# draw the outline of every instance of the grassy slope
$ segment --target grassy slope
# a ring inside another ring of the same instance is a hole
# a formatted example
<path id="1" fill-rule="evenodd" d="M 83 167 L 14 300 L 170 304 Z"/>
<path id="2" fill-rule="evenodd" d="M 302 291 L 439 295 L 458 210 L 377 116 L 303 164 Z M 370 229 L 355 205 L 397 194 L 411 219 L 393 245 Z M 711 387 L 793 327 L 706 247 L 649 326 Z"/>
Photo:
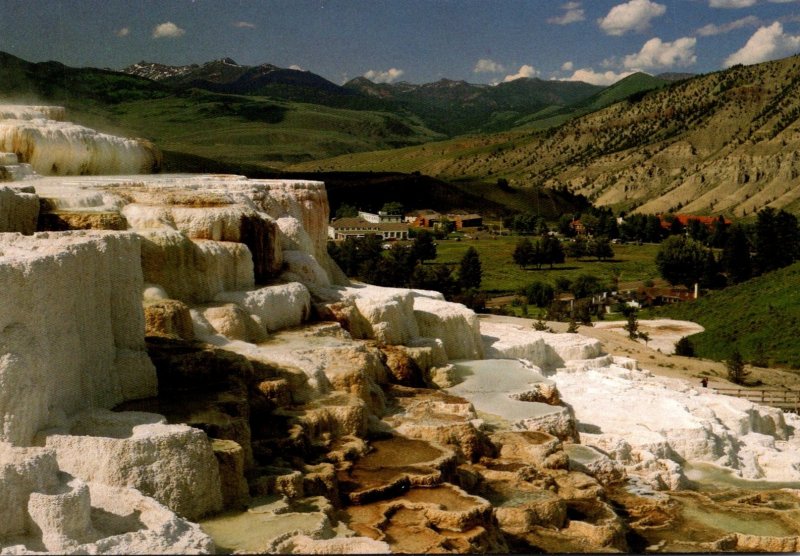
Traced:
<path id="1" fill-rule="evenodd" d="M 694 321 L 707 328 L 705 332 L 691 337 L 699 356 L 720 360 L 728 357 L 735 345 L 747 361 L 756 356 L 756 347 L 760 342 L 768 359 L 774 364 L 800 368 L 800 342 L 797 335 L 800 327 L 800 262 L 791 266 L 708 295 L 696 301 L 664 307 L 654 311 L 654 315 Z"/>
<path id="2" fill-rule="evenodd" d="M 195 90 L 177 92 L 153 81 L 115 72 L 90 68 L 71 68 L 55 62 L 34 64 L 0 52 L 0 99 L 16 102 L 60 104 L 66 106 L 71 121 L 114 134 L 139 136 L 152 140 L 162 149 L 222 160 L 231 163 L 278 167 L 288 162 L 336 156 L 344 153 L 389 148 L 421 143 L 442 137 L 423 126 L 416 118 L 393 113 L 362 110 L 352 110 L 256 97 L 217 94 Z"/>
<path id="3" fill-rule="evenodd" d="M 568 258 L 565 264 L 558 265 L 551 271 L 548 266 L 538 270 L 532 268 L 523 270 L 513 262 L 512 255 L 520 236 L 504 236 L 494 239 L 463 240 L 459 242 L 452 240 L 438 241 L 436 263 L 458 263 L 468 248 L 473 246 L 478 252 L 481 260 L 483 272 L 482 289 L 493 294 L 505 294 L 514 293 L 523 286 L 535 281 L 544 281 L 554 285 L 556 277 L 563 276 L 572 280 L 581 274 L 593 274 L 605 283 L 611 283 L 613 268 L 619 268 L 621 272 L 620 279 L 621 283 L 657 278 L 658 274 L 653 261 L 658 245 L 614 245 L 615 257 L 612 261 L 599 262 L 594 259 L 576 260 Z"/>
<path id="4" fill-rule="evenodd" d="M 575 117 L 599 110 L 629 97 L 668 85 L 667 81 L 642 73 L 636 73 L 621 80 L 586 99 L 565 107 L 557 108 L 552 107 L 517 121 L 517 128 L 523 128 L 541 130 L 560 125 Z"/>
<path id="5" fill-rule="evenodd" d="M 437 136 L 423 127 L 401 119 L 391 114 L 330 108 L 316 105 L 283 102 L 262 98 L 227 96 L 200 93 L 189 96 L 175 96 L 164 99 L 126 103 L 115 107 L 111 118 L 117 126 L 154 141 L 163 150 L 183 152 L 227 162 L 279 167 L 286 163 L 350 152 L 368 150 L 381 146 L 423 142 Z"/>

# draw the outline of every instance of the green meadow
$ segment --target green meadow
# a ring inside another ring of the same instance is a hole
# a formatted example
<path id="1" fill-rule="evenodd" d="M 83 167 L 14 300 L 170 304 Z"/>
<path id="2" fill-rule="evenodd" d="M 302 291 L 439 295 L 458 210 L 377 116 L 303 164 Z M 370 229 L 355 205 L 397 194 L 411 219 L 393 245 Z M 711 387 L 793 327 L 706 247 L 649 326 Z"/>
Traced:
<path id="1" fill-rule="evenodd" d="M 557 277 L 565 277 L 571 280 L 582 274 L 591 274 L 598 277 L 602 282 L 611 283 L 615 272 L 619 270 L 619 279 L 621 287 L 632 286 L 634 282 L 659 279 L 659 275 L 654 263 L 655 255 L 659 246 L 654 244 L 637 245 L 629 244 L 613 246 L 615 256 L 612 260 L 601 261 L 591 258 L 576 260 L 568 257 L 563 264 L 555 265 L 553 269 L 545 265 L 539 271 L 535 268 L 521 268 L 514 263 L 512 254 L 521 236 L 488 236 L 481 234 L 480 239 L 444 240 L 438 241 L 436 262 L 457 264 L 466 251 L 471 246 L 477 250 L 481 260 L 483 273 L 482 290 L 492 295 L 504 295 L 513 294 L 523 286 L 534 281 L 544 281 L 553 285 Z"/>

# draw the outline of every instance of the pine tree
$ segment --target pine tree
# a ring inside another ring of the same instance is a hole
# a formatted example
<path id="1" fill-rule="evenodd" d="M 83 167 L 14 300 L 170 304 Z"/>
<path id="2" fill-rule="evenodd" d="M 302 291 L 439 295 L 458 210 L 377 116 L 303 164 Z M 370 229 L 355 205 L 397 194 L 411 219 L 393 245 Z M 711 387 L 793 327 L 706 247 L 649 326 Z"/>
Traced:
<path id="1" fill-rule="evenodd" d="M 749 373 L 745 368 L 745 364 L 741 354 L 738 349 L 734 349 L 729 359 L 725 361 L 729 379 L 736 384 L 743 385 Z"/>
<path id="2" fill-rule="evenodd" d="M 554 264 L 560 264 L 564 262 L 565 258 L 563 249 L 559 240 L 550 236 L 546 236 L 541 239 L 542 245 L 542 256 L 543 262 L 549 264 L 552 269 Z"/>
<path id="3" fill-rule="evenodd" d="M 722 259 L 722 263 L 723 269 L 733 283 L 739 283 L 749 279 L 752 275 L 752 264 L 750 252 L 750 245 L 745 232 L 741 226 L 737 225 L 730 230 L 723 250 Z"/>
<path id="4" fill-rule="evenodd" d="M 514 262 L 522 268 L 531 264 L 533 249 L 531 242 L 528 238 L 524 238 L 519 240 L 512 255 Z"/>
<path id="5" fill-rule="evenodd" d="M 417 234 L 412 243 L 412 250 L 414 258 L 419 261 L 433 260 L 436 259 L 437 253 L 436 245 L 432 234 L 426 230 L 420 230 Z"/>
<path id="6" fill-rule="evenodd" d="M 463 289 L 479 289 L 482 279 L 482 273 L 481 262 L 478 253 L 474 247 L 469 247 L 459 263 L 458 279 L 459 283 Z"/>
<path id="7" fill-rule="evenodd" d="M 675 343 L 674 348 L 674 354 L 687 357 L 694 357 L 695 355 L 694 347 L 692 343 L 689 338 L 684 336 Z"/>
<path id="8" fill-rule="evenodd" d="M 628 333 L 630 339 L 635 339 L 639 336 L 638 327 L 638 319 L 636 311 L 630 311 L 627 317 L 627 322 L 624 328 Z"/>

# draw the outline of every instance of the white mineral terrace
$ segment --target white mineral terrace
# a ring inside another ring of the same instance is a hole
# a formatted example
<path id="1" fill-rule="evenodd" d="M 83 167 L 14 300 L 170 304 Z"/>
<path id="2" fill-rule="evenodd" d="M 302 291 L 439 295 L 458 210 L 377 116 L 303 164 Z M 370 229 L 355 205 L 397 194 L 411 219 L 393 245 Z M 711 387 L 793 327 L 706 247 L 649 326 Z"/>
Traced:
<path id="1" fill-rule="evenodd" d="M 64 111 L 61 107 L 0 105 L 0 152 L 16 153 L 20 163 L 30 164 L 35 171 L 43 175 L 119 174 L 128 173 L 149 173 L 160 165 L 158 151 L 146 141 L 113 136 L 64 121 Z"/>

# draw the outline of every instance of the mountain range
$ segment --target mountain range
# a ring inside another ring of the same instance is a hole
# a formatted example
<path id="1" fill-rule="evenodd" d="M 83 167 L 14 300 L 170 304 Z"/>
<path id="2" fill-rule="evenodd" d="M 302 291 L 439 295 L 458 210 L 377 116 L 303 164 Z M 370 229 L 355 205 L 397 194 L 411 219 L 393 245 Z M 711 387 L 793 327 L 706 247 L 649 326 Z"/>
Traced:
<path id="1" fill-rule="evenodd" d="M 547 81 L 535 78 L 523 78 L 493 86 L 446 79 L 424 84 L 398 83 L 375 83 L 364 77 L 355 78 L 339 86 L 309 71 L 280 68 L 270 64 L 255 66 L 239 65 L 229 57 L 199 65 L 183 66 L 167 66 L 155 63 L 140 62 L 121 70 L 126 73 L 150 79 L 175 88 L 198 88 L 219 93 L 273 97 L 298 102 L 307 102 L 340 108 L 386 111 L 417 116 L 430 130 L 450 136 L 461 134 L 507 130 L 527 122 L 547 109 L 559 109 L 572 116 L 571 107 L 598 95 L 608 88 L 581 82 L 561 81 Z M 670 80 L 647 76 L 632 93 L 666 85 Z"/>

